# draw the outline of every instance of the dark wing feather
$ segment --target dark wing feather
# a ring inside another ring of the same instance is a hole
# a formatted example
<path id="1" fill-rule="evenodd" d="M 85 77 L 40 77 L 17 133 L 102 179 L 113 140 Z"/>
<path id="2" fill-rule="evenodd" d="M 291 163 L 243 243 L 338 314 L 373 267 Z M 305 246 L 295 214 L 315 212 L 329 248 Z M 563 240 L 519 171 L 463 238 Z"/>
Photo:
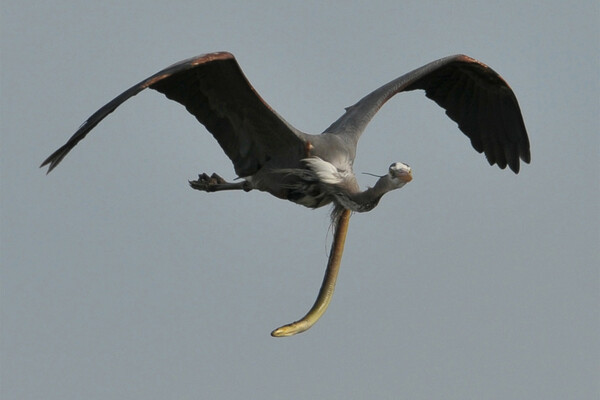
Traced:
<path id="1" fill-rule="evenodd" d="M 340 133 L 345 132 L 357 141 L 370 120 L 384 103 L 399 92 L 421 89 L 425 90 L 425 95 L 446 110 L 446 114 L 458 124 L 459 128 L 471 141 L 472 146 L 479 152 L 484 152 L 490 165 L 496 164 L 502 169 L 508 166 L 517 174 L 520 166 L 519 159 L 529 164 L 530 160 L 529 140 L 517 100 L 509 85 L 492 69 L 476 60 L 463 55 L 455 55 L 432 62 L 392 81 L 366 96 L 353 106 L 349 107 L 344 115 L 328 128 L 325 132 Z"/>
<path id="2" fill-rule="evenodd" d="M 296 130 L 272 110 L 259 96 L 245 77 L 234 57 L 228 53 L 222 52 L 203 55 L 179 62 L 157 73 L 127 90 L 93 114 L 75 133 L 65 144 L 46 159 L 41 166 L 49 165 L 48 173 L 55 168 L 71 149 L 80 141 L 103 119 L 125 101 L 148 87 L 164 94 L 169 98 L 180 103 L 204 125 L 212 133 L 234 165 L 236 172 L 239 176 L 247 176 L 253 174 L 272 157 L 281 157 L 287 154 L 297 154 L 299 158 L 304 150 L 303 134 Z"/>

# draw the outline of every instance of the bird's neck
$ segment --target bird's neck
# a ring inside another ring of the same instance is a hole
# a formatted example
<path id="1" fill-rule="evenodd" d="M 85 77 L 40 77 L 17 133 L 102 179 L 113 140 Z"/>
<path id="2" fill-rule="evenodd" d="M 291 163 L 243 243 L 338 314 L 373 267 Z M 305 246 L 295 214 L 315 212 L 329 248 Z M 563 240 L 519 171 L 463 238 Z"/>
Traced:
<path id="1" fill-rule="evenodd" d="M 385 175 L 377 181 L 374 187 L 371 187 L 363 191 L 354 192 L 338 193 L 334 194 L 338 204 L 345 208 L 349 209 L 356 212 L 366 212 L 371 210 L 377 206 L 382 196 L 386 193 L 390 191 L 403 186 L 403 184 L 399 186 L 392 181 L 389 175 Z"/>

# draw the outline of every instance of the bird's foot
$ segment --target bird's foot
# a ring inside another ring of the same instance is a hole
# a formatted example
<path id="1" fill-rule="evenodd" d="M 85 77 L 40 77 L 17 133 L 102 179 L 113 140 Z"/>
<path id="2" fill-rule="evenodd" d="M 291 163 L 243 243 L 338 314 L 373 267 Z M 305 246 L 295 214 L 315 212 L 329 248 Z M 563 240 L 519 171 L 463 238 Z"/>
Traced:
<path id="1" fill-rule="evenodd" d="M 245 181 L 235 183 L 231 183 L 226 181 L 221 177 L 218 174 L 214 173 L 210 176 L 205 173 L 203 173 L 198 176 L 198 180 L 193 181 L 189 181 L 190 186 L 194 189 L 207 192 L 213 192 L 225 190 L 241 190 L 248 191 L 252 188 L 249 186 L 249 182 Z"/>
<path id="2" fill-rule="evenodd" d="M 198 175 L 198 179 L 194 181 L 189 181 L 190 186 L 194 189 L 208 192 L 212 192 L 216 191 L 218 186 L 227 183 L 224 179 L 215 173 L 210 176 L 205 173 L 201 173 L 203 174 Z"/>

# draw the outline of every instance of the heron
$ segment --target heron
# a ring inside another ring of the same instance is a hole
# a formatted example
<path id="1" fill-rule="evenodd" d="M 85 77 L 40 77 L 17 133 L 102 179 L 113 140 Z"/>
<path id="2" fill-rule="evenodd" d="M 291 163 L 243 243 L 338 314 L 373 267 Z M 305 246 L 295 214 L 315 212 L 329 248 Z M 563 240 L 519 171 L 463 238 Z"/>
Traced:
<path id="1" fill-rule="evenodd" d="M 530 144 L 520 108 L 514 92 L 501 76 L 482 62 L 462 54 L 448 56 L 426 64 L 385 84 L 345 109 L 344 114 L 320 134 L 306 134 L 287 122 L 262 99 L 246 78 L 234 56 L 228 52 L 216 52 L 201 55 L 178 62 L 137 83 L 113 99 L 89 117 L 65 143 L 45 160 L 40 167 L 48 166 L 47 174 L 53 170 L 74 147 L 101 121 L 127 100 L 147 88 L 153 89 L 184 106 L 214 137 L 230 160 L 239 179 L 230 183 L 215 173 L 210 175 L 203 173 L 189 183 L 193 189 L 208 192 L 231 190 L 259 190 L 310 208 L 332 205 L 333 240 L 323 281 L 315 302 L 303 318 L 275 329 L 270 335 L 277 337 L 291 336 L 307 330 L 315 324 L 327 309 L 332 298 L 342 257 L 351 212 L 367 212 L 376 207 L 384 194 L 402 187 L 413 179 L 410 165 L 400 162 L 392 163 L 385 174 L 381 175 L 373 186 L 361 191 L 353 170 L 358 140 L 368 124 L 380 108 L 395 94 L 419 89 L 444 109 L 449 118 L 455 122 L 477 152 L 484 153 L 489 164 L 504 169 L 508 166 L 515 173 L 519 173 L 520 161 L 530 163 Z"/>

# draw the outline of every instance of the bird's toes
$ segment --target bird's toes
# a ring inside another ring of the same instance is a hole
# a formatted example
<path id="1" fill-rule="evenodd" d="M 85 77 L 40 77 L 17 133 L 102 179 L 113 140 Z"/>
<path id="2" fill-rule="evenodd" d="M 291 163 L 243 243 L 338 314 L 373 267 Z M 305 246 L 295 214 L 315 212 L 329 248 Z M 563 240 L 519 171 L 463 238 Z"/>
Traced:
<path id="1" fill-rule="evenodd" d="M 189 181 L 190 186 L 194 189 L 204 191 L 211 192 L 216 190 L 215 188 L 219 185 L 227 183 L 224 179 L 215 173 L 210 176 L 205 173 L 201 173 L 203 174 L 198 175 L 198 179 L 193 181 Z"/>
<path id="2" fill-rule="evenodd" d="M 201 173 L 203 174 L 198 175 L 198 179 L 193 181 L 190 180 L 189 183 L 191 187 L 197 190 L 204 190 L 204 191 L 208 190 L 210 183 L 211 178 L 205 173 Z"/>

